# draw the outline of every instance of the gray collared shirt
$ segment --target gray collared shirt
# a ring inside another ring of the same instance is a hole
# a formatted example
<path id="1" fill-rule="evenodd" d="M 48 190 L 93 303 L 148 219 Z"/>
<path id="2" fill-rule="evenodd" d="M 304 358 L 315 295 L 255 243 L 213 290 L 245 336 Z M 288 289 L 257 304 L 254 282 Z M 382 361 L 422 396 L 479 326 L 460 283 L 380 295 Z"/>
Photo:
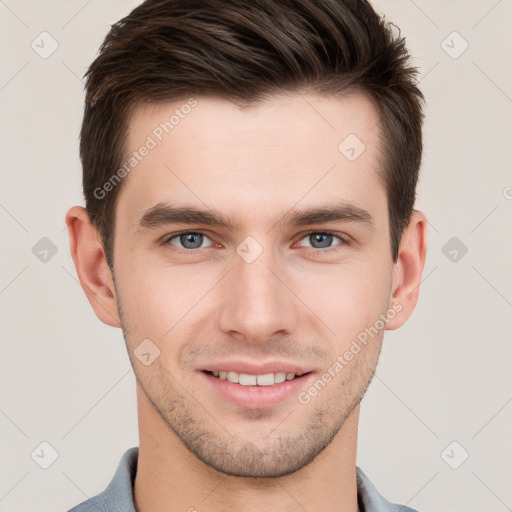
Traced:
<path id="1" fill-rule="evenodd" d="M 137 469 L 138 447 L 132 447 L 126 451 L 122 457 L 112 480 L 104 491 L 69 510 L 68 512 L 136 512 L 133 499 L 133 486 Z M 414 509 L 404 506 L 390 503 L 380 494 L 360 468 L 356 466 L 358 500 L 360 512 L 419 512 Z"/>

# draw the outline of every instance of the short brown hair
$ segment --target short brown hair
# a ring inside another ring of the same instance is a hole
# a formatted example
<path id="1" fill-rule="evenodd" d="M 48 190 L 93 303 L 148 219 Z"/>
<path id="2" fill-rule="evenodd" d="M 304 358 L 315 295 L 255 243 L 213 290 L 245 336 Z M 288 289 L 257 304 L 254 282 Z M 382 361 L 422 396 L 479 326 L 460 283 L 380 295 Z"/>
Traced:
<path id="1" fill-rule="evenodd" d="M 321 95 L 333 95 L 355 91 L 363 93 L 373 101 L 379 110 L 383 160 L 383 176 L 387 192 L 392 257 L 396 262 L 401 237 L 413 210 L 422 152 L 423 96 L 416 82 L 417 69 L 410 66 L 404 37 L 394 31 L 395 26 L 378 15 L 367 0 L 146 0 L 127 16 L 114 24 L 105 39 L 96 58 L 86 73 L 86 100 L 80 138 L 80 155 L 83 167 L 83 188 L 88 214 L 100 233 L 109 267 L 113 268 L 116 199 L 122 187 L 122 182 L 103 197 L 94 192 L 113 176 L 124 160 L 129 116 L 135 106 L 144 102 L 167 102 L 190 96 L 208 96 L 227 100 L 242 105 L 250 105 L 275 93 L 304 90 Z"/>

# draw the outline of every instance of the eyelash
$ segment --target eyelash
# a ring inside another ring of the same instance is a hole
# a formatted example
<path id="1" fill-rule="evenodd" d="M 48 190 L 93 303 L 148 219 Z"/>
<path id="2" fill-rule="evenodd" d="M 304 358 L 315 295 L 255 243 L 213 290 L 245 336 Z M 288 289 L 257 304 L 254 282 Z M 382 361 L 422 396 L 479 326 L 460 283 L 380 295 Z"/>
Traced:
<path id="1" fill-rule="evenodd" d="M 343 246 L 347 246 L 350 245 L 350 241 L 348 240 L 348 236 L 341 236 L 341 235 L 331 231 L 310 231 L 302 235 L 299 241 L 313 234 L 331 235 L 341 240 L 341 243 L 335 246 L 322 249 L 322 248 L 305 247 L 316 254 L 321 253 L 325 254 L 326 253 L 338 250 Z M 163 245 L 170 245 L 170 241 L 185 234 L 201 234 L 209 238 L 208 233 L 200 229 L 195 230 L 191 230 L 174 233 L 165 237 L 163 241 Z M 184 254 L 188 256 L 193 255 L 201 250 L 207 248 L 187 249 L 182 249 L 174 245 L 175 250 L 180 254 Z"/>

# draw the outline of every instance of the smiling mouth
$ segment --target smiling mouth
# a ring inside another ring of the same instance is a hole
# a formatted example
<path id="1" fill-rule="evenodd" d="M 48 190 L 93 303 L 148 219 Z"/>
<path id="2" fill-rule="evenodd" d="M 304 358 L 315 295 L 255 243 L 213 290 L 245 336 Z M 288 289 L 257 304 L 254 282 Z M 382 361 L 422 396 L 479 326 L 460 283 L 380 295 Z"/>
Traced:
<path id="1" fill-rule="evenodd" d="M 287 381 L 296 380 L 312 372 L 307 372 L 303 374 L 288 373 L 282 372 L 278 372 L 259 375 L 255 375 L 240 373 L 233 371 L 205 371 L 203 372 L 221 380 L 225 380 L 232 383 L 244 386 L 269 386 L 282 383 Z"/>

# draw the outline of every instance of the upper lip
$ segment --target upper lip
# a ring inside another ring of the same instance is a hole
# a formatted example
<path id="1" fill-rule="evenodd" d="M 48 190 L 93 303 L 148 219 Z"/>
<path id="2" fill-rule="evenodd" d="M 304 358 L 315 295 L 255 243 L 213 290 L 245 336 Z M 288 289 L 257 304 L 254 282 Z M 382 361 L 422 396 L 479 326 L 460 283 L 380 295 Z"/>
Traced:
<path id="1" fill-rule="evenodd" d="M 263 363 L 259 363 L 243 361 L 224 361 L 209 364 L 200 370 L 205 371 L 213 371 L 217 372 L 224 371 L 231 371 L 251 375 L 262 375 L 279 372 L 288 373 L 292 373 L 300 375 L 313 371 L 312 368 L 296 363 L 284 361 L 274 361 Z"/>

